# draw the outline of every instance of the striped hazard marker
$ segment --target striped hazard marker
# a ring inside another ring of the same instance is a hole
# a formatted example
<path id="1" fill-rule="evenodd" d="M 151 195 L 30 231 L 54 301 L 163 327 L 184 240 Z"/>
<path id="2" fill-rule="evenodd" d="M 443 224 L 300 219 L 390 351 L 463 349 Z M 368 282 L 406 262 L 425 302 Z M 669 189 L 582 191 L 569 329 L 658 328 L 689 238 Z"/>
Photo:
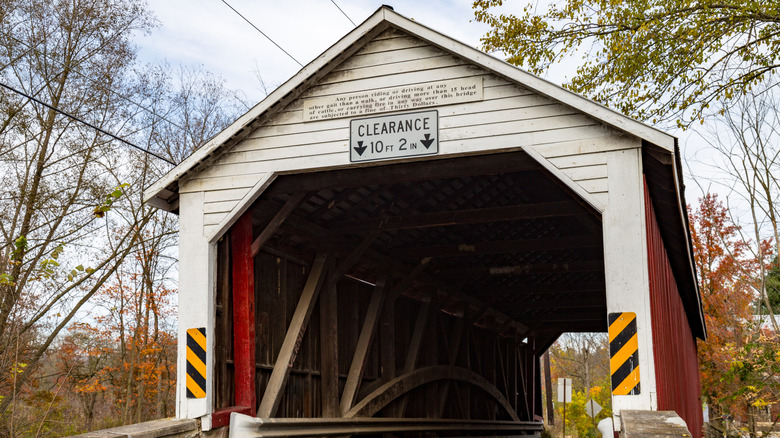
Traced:
<path id="1" fill-rule="evenodd" d="M 609 313 L 608 318 L 609 322 L 610 360 L 611 382 L 613 395 L 635 395 L 640 394 L 640 377 L 638 357 L 638 341 L 636 321 L 636 314 L 632 312 L 623 312 L 621 313 Z"/>
<path id="2" fill-rule="evenodd" d="M 205 328 L 192 328 L 187 330 L 187 334 L 186 347 L 187 353 L 186 380 L 187 398 L 205 398 L 206 394 L 206 378 L 207 374 L 206 367 L 206 333 Z"/>

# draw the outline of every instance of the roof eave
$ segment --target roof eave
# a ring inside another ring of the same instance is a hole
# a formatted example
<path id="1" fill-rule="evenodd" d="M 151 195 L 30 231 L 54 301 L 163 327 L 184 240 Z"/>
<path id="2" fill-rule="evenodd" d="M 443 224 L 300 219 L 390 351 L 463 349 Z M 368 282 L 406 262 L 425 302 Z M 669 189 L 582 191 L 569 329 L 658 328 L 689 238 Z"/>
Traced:
<path id="1" fill-rule="evenodd" d="M 682 180 L 681 163 L 679 148 L 671 152 L 649 143 L 643 143 L 643 166 L 654 209 L 666 250 L 689 321 L 690 328 L 695 336 L 705 340 L 707 333 L 701 297 L 698 285 L 695 261 Z"/>
<path id="2" fill-rule="evenodd" d="M 387 25 L 381 26 L 385 20 L 385 12 L 391 10 L 386 7 L 380 7 L 374 14 L 312 61 L 305 66 L 301 70 L 234 122 L 186 158 L 144 191 L 144 202 L 167 211 L 172 211 L 176 209 L 171 205 L 177 198 L 178 181 L 199 168 L 212 159 L 212 155 L 219 149 L 228 144 L 234 144 L 252 131 L 258 119 L 267 115 L 272 108 L 280 106 L 279 104 L 291 95 L 299 95 L 310 83 L 329 71 L 328 66 L 341 58 L 348 49 L 363 39 L 381 32 Z"/>

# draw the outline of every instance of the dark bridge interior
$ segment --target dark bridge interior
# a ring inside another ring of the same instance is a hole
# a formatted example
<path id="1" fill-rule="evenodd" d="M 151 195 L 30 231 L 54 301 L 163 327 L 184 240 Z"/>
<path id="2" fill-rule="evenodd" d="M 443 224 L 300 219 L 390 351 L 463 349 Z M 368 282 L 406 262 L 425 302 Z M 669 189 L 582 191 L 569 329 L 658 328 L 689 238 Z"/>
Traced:
<path id="1" fill-rule="evenodd" d="M 561 333 L 605 331 L 607 326 L 601 218 L 599 214 L 527 154 L 520 152 L 376 165 L 352 169 L 279 176 L 251 207 L 256 333 L 256 392 L 260 416 L 284 418 L 363 417 L 449 419 L 493 422 L 538 421 L 541 415 L 538 358 Z M 219 245 L 217 301 L 216 410 L 233 406 L 234 355 L 231 283 L 234 254 L 226 237 Z M 302 336 L 279 394 L 267 394 L 277 383 L 272 375 L 284 354 L 285 334 L 295 325 L 294 310 L 301 308 L 307 281 L 318 274 L 321 278 Z M 271 412 L 262 406 L 267 397 L 278 397 Z"/>

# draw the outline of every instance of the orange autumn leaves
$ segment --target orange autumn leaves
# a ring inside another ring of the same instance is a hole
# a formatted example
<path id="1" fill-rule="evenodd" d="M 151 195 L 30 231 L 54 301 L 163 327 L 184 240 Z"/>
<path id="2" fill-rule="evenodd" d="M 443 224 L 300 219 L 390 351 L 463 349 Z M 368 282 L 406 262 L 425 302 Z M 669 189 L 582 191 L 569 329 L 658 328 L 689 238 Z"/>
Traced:
<path id="1" fill-rule="evenodd" d="M 58 367 L 66 376 L 66 398 L 77 403 L 70 403 L 79 407 L 77 414 L 82 420 L 86 430 L 144 421 L 172 415 L 175 395 L 176 341 L 175 333 L 169 321 L 173 315 L 172 290 L 161 286 L 143 288 L 143 282 L 131 275 L 102 290 L 97 300 L 98 305 L 91 317 L 71 326 L 67 335 L 57 350 L 56 357 Z"/>
<path id="2" fill-rule="evenodd" d="M 780 356 L 774 353 L 778 350 L 778 335 L 760 327 L 754 314 L 761 280 L 761 267 L 740 235 L 740 229 L 731 221 L 726 209 L 715 195 L 707 195 L 700 200 L 698 208 L 690 214 L 691 232 L 700 287 L 708 333 L 707 341 L 698 343 L 702 393 L 708 403 L 718 412 L 735 416 L 743 416 L 751 406 L 758 406 L 770 400 L 776 401 L 780 389 L 779 382 L 767 377 L 780 363 Z M 763 254 L 771 254 L 771 242 L 761 242 Z"/>

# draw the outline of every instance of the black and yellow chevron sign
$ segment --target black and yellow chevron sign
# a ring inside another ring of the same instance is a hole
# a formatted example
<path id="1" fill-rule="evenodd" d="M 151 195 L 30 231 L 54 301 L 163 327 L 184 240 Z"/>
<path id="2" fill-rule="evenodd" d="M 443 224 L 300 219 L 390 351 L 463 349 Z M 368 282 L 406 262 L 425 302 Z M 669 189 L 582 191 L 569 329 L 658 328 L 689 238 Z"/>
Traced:
<path id="1" fill-rule="evenodd" d="M 187 354 L 186 380 L 187 398 L 205 398 L 206 394 L 206 378 L 207 374 L 206 367 L 206 333 L 205 328 L 192 328 L 187 330 L 187 338 L 186 342 Z"/>
<path id="2" fill-rule="evenodd" d="M 640 394 L 640 379 L 638 355 L 638 342 L 636 316 L 635 312 L 623 312 L 608 314 L 609 326 L 608 330 L 610 345 L 610 364 L 612 391 L 613 395 L 635 395 Z"/>

